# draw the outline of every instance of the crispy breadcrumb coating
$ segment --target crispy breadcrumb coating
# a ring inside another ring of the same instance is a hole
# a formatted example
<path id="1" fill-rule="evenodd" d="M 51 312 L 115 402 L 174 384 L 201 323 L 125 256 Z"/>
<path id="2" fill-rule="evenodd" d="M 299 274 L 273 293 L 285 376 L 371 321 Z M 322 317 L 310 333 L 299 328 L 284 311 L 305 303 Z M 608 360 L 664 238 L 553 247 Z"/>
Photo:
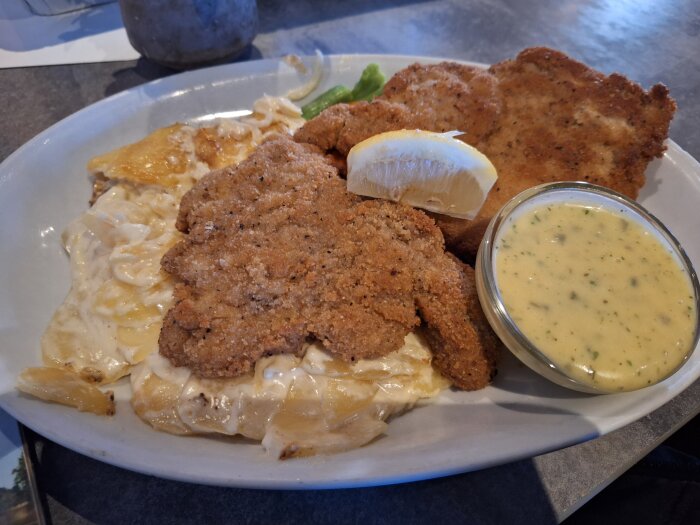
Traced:
<path id="1" fill-rule="evenodd" d="M 494 374 L 497 343 L 494 337 L 483 337 L 487 326 L 474 292 L 473 273 L 444 251 L 444 240 L 433 220 L 423 212 L 404 205 L 377 200 L 367 201 L 347 192 L 344 179 L 318 149 L 281 136 L 262 145 L 243 163 L 211 174 L 202 179 L 182 200 L 177 227 L 188 235 L 162 258 L 163 268 L 176 278 L 175 305 L 167 314 L 160 338 L 160 352 L 178 366 L 188 366 L 200 377 L 234 377 L 248 372 L 260 357 L 277 353 L 300 353 L 307 338 L 318 339 L 329 352 L 347 361 L 383 356 L 401 347 L 405 335 L 419 326 L 423 318 L 439 370 L 462 389 L 484 388 Z"/>
<path id="2" fill-rule="evenodd" d="M 466 132 L 461 138 L 487 155 L 497 169 L 499 178 L 477 217 L 467 220 L 435 215 L 450 250 L 468 260 L 474 256 L 489 221 L 505 202 L 524 189 L 546 182 L 581 180 L 609 187 L 635 199 L 644 183 L 644 173 L 650 161 L 663 155 L 670 122 L 676 107 L 665 86 L 658 84 L 647 91 L 619 74 L 605 75 L 577 62 L 560 52 L 545 48 L 531 48 L 523 51 L 513 60 L 506 60 L 486 70 L 448 62 L 432 65 L 412 65 L 393 76 L 386 85 L 381 100 L 357 105 L 340 105 L 329 109 L 297 131 L 295 139 L 317 145 L 324 150 L 346 154 L 354 144 L 380 131 L 417 128 L 438 132 L 456 130 Z"/>

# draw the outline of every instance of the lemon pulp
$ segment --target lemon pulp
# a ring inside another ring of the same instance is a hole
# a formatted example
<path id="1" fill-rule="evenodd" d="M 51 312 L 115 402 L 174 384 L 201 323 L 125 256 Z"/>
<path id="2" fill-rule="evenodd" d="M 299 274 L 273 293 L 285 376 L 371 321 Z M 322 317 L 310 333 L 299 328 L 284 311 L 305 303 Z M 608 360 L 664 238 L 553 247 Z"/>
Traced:
<path id="1" fill-rule="evenodd" d="M 359 143 L 350 150 L 347 160 L 348 169 L 347 190 L 360 195 L 401 202 L 434 212 L 465 219 L 473 219 L 479 211 L 497 178 L 496 169 L 486 156 L 473 147 L 455 138 L 460 132 L 437 133 L 420 130 L 402 130 L 378 134 Z"/>

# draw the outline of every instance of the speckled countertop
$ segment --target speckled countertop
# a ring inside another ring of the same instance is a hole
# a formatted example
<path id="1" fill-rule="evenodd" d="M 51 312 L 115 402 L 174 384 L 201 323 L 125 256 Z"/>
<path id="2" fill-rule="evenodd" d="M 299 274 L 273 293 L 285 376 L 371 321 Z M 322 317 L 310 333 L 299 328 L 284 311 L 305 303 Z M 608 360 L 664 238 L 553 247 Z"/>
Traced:
<path id="1" fill-rule="evenodd" d="M 519 521 L 542 523 L 561 521 L 700 411 L 700 381 L 651 414 L 607 436 L 538 457 L 473 473 L 399 486 L 336 491 L 282 492 L 207 487 L 163 480 L 130 472 L 89 459 L 42 439 L 39 472 L 45 489 L 53 523 L 291 523 L 424 523 L 430 521 L 496 523 Z M 631 0 L 467 0 L 463 1 L 367 0 L 344 2 L 260 0 L 260 31 L 245 59 L 278 57 L 288 53 L 311 54 L 317 47 L 325 53 L 390 53 L 437 56 L 491 63 L 513 56 L 522 48 L 534 45 L 553 46 L 605 72 L 618 71 L 646 86 L 660 81 L 668 85 L 679 107 L 671 128 L 670 137 L 695 157 L 700 159 L 700 3 L 694 0 L 635 1 Z M 124 62 L 0 70 L 0 160 L 51 124 L 87 105 L 122 90 L 173 73 L 145 61 Z"/>

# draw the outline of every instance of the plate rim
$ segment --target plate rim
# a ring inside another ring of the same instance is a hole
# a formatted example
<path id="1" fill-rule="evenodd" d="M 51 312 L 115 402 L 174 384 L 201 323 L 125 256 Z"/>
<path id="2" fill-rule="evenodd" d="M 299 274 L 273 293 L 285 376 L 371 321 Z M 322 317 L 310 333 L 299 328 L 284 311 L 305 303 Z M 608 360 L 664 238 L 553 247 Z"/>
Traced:
<path id="1" fill-rule="evenodd" d="M 566 447 L 614 431 L 659 408 L 681 393 L 697 380 L 688 378 L 674 394 L 640 416 L 614 424 L 605 429 L 589 436 L 554 445 L 526 447 L 517 454 L 508 454 L 507 459 L 500 458 L 447 468 L 427 469 L 407 473 L 397 479 L 396 475 L 350 478 L 308 480 L 277 480 L 223 479 L 219 476 L 195 476 L 174 472 L 155 471 L 117 455 L 104 455 L 86 445 L 82 445 L 61 436 L 60 432 L 31 423 L 21 423 L 50 439 L 72 450 L 109 464 L 141 473 L 179 481 L 194 482 L 208 485 L 268 489 L 326 489 L 366 487 L 423 480 L 476 470 L 525 458 Z M 247 75 L 259 75 L 253 70 L 270 68 L 270 74 L 279 64 L 282 58 L 268 58 L 222 65 L 178 73 L 141 84 L 101 99 L 61 119 L 36 135 L 14 151 L 0 163 L 0 192 L 14 172 L 11 168 L 29 151 L 47 138 L 51 138 L 57 129 L 66 126 L 90 113 L 121 104 L 123 99 L 140 95 L 151 86 L 158 86 L 163 93 L 171 93 L 181 83 L 197 84 L 195 79 L 216 76 L 220 73 L 229 72 L 231 78 Z M 433 63 L 445 60 L 485 68 L 487 64 L 451 58 L 388 54 L 356 54 L 324 54 L 324 72 L 328 72 L 335 61 L 346 59 L 368 61 L 394 60 Z M 671 139 L 667 139 L 664 158 L 673 162 L 680 161 L 700 180 L 700 163 Z M 8 406 L 4 398 L 0 395 L 0 406 L 20 422 L 12 406 Z M 146 105 L 156 104 L 166 94 L 161 94 Z"/>

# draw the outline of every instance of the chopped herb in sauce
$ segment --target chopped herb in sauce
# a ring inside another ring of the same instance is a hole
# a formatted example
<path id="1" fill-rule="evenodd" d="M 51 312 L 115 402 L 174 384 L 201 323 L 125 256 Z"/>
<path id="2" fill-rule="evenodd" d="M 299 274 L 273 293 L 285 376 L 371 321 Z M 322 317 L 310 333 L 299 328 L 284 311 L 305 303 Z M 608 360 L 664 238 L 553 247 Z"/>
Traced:
<path id="1" fill-rule="evenodd" d="M 696 313 L 695 298 L 689 278 L 669 252 L 653 235 L 648 235 L 636 221 L 604 208 L 573 203 L 550 205 L 521 214 L 499 239 L 497 246 L 507 245 L 509 249 L 496 254 L 497 282 L 505 303 L 519 313 L 517 323 L 522 332 L 556 363 L 570 366 L 569 374 L 581 381 L 592 382 L 610 391 L 639 388 L 655 382 L 680 365 L 692 342 Z M 581 213 L 591 219 L 581 220 Z"/>

